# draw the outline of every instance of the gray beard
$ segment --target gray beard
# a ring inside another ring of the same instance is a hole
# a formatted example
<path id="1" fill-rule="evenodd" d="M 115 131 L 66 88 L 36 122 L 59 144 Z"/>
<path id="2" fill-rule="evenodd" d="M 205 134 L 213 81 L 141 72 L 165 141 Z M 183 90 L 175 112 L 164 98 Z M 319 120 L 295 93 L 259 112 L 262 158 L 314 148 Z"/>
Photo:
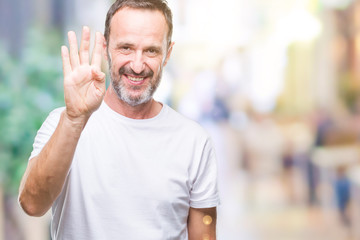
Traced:
<path id="1" fill-rule="evenodd" d="M 122 81 L 120 81 L 117 83 L 115 83 L 112 78 L 111 76 L 111 84 L 113 88 L 119 99 L 123 101 L 133 107 L 145 103 L 149 102 L 151 100 L 154 93 L 157 87 L 154 90 L 151 85 L 148 85 L 144 92 L 139 96 L 135 97 L 131 96 L 124 85 Z M 139 88 L 135 86 L 136 87 L 131 87 L 134 89 Z"/>
<path id="2" fill-rule="evenodd" d="M 115 80 L 116 77 L 113 74 L 111 67 L 109 67 L 110 75 L 111 85 L 116 94 L 117 94 L 118 98 L 133 107 L 142 104 L 149 102 L 152 98 L 154 93 L 158 87 L 160 83 L 162 75 L 162 68 L 160 71 L 159 75 L 158 75 L 156 80 L 155 85 L 148 85 L 144 92 L 139 96 L 135 97 L 131 96 L 127 90 L 126 91 L 126 87 L 121 79 L 120 80 L 121 76 L 119 76 L 119 80 L 117 83 Z M 140 88 L 140 86 L 132 86 L 132 89 L 136 90 Z M 109 61 L 109 66 L 111 66 L 111 61 Z"/>

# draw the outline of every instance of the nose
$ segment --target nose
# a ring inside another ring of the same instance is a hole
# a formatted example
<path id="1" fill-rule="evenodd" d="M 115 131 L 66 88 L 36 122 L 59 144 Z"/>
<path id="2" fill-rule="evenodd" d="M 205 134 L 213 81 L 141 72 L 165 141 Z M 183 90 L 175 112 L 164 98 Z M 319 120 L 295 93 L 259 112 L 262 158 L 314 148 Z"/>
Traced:
<path id="1" fill-rule="evenodd" d="M 145 63 L 143 59 L 143 56 L 141 51 L 136 51 L 138 52 L 135 52 L 134 56 L 131 62 L 130 61 L 130 66 L 133 71 L 138 74 L 140 74 L 145 68 Z"/>

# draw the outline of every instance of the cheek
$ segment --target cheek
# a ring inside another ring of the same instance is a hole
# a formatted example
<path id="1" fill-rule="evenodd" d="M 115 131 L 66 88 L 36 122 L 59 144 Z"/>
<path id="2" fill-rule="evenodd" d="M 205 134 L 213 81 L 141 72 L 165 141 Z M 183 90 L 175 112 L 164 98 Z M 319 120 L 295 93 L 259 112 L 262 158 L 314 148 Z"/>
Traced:
<path id="1" fill-rule="evenodd" d="M 118 68 L 128 63 L 129 61 L 130 63 L 130 57 L 128 56 L 123 55 L 119 54 L 112 54 L 111 61 L 112 67 L 116 67 Z"/>
<path id="2" fill-rule="evenodd" d="M 158 74 L 160 70 L 161 72 L 162 67 L 162 63 L 161 59 L 152 59 L 149 61 L 147 61 L 146 65 L 156 74 Z"/>
<path id="3" fill-rule="evenodd" d="M 123 66 L 126 65 L 126 62 L 122 61 L 119 60 L 121 59 L 115 59 L 117 58 L 113 59 L 113 61 L 111 61 L 110 71 L 116 74 L 118 74 L 119 69 Z"/>

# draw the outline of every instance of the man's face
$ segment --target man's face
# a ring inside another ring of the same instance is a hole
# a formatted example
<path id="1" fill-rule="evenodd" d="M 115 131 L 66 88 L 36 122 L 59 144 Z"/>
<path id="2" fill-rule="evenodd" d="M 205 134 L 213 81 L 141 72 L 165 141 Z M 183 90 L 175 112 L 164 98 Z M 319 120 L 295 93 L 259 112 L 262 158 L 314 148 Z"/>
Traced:
<path id="1" fill-rule="evenodd" d="M 108 48 L 108 57 L 111 76 L 111 83 L 116 93 L 120 99 L 132 106 L 135 106 L 149 101 L 159 84 L 161 78 L 163 65 L 165 66 L 170 56 L 172 48 L 172 43 L 168 50 L 167 41 L 167 34 L 168 28 L 164 15 L 159 11 L 155 11 L 127 8 L 122 8 L 113 17 L 111 21 Z"/>

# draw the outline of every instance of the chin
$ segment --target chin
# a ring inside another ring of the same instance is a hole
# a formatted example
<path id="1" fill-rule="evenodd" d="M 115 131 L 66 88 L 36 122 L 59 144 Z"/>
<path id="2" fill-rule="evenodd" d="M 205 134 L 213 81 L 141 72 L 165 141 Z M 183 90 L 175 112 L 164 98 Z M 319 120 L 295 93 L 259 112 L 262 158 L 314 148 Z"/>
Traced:
<path id="1" fill-rule="evenodd" d="M 125 102 L 131 106 L 136 106 L 149 102 L 152 98 L 152 94 L 149 94 L 149 92 L 145 92 L 140 95 L 137 94 L 131 95 L 127 93 L 123 94 L 121 94 L 120 99 Z"/>
<path id="2" fill-rule="evenodd" d="M 126 86 L 123 82 L 119 81 L 120 82 L 112 82 L 112 86 L 119 99 L 129 105 L 134 107 L 148 102 L 153 99 L 152 98 L 153 94 L 155 91 L 157 87 L 157 85 L 151 86 L 153 85 L 141 86 Z"/>

